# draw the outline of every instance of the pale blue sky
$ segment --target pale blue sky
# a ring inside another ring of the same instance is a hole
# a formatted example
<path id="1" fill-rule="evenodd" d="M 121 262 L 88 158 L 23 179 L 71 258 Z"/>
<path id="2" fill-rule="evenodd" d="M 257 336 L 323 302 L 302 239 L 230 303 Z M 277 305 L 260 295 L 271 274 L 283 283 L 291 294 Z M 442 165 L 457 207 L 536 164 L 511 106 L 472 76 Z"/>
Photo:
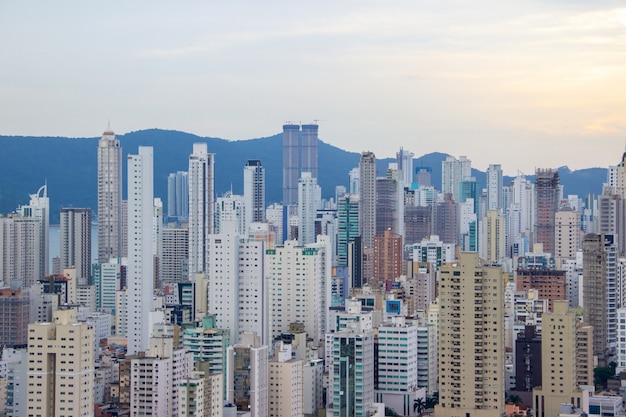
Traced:
<path id="1" fill-rule="evenodd" d="M 277 134 L 285 121 L 319 122 L 321 140 L 351 151 L 372 150 L 380 157 L 391 157 L 400 146 L 419 155 L 434 151 L 467 156 L 483 171 L 491 163 L 501 163 L 506 174 L 564 165 L 576 168 L 617 164 L 626 143 L 626 4 L 622 1 L 347 1 L 295 2 L 291 1 L 165 2 L 44 2 L 0 1 L 0 134 L 77 136 L 99 136 L 109 120 L 117 133 L 154 127 L 181 130 L 204 136 L 241 139 Z"/>

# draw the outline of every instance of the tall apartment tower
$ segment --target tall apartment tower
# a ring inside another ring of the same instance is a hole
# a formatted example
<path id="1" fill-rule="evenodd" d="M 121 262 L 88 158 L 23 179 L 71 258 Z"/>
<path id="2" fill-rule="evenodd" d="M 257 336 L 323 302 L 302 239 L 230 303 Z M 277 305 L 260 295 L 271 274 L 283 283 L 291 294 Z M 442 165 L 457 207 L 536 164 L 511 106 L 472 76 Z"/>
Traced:
<path id="1" fill-rule="evenodd" d="M 244 168 L 244 198 L 246 222 L 247 229 L 252 222 L 261 222 L 265 221 L 265 169 L 262 165 L 260 160 L 248 160 Z M 249 232 L 246 228 L 246 234 Z"/>
<path id="2" fill-rule="evenodd" d="M 11 216 L 7 217 L 0 217 L 0 284 L 7 287 L 16 282 L 19 286 L 29 287 L 45 275 L 40 260 L 44 256 L 41 252 L 41 229 L 39 220 L 18 216 Z"/>
<path id="3" fill-rule="evenodd" d="M 283 246 L 278 246 L 274 249 L 267 250 L 265 260 L 266 278 L 270 284 L 271 330 L 271 337 L 275 338 L 288 331 L 291 323 L 303 323 L 309 338 L 316 344 L 323 340 L 328 328 L 328 307 L 330 303 L 331 261 L 330 244 L 328 236 L 318 235 L 316 243 L 298 247 L 297 241 L 286 241 Z"/>
<path id="4" fill-rule="evenodd" d="M 374 237 L 373 278 L 381 283 L 392 282 L 402 275 L 403 257 L 403 240 L 401 235 L 394 233 L 387 229 L 385 232 Z"/>
<path id="5" fill-rule="evenodd" d="M 238 411 L 250 412 L 250 417 L 267 417 L 269 409 L 268 398 L 268 346 L 260 344 L 258 337 L 253 333 L 244 332 L 241 336 L 241 343 L 228 347 L 227 378 L 227 401 L 236 406 Z"/>
<path id="6" fill-rule="evenodd" d="M 402 170 L 403 187 L 410 187 L 414 181 L 413 162 L 414 153 L 404 150 L 402 146 L 396 154 L 397 167 L 401 172 Z"/>
<path id="7" fill-rule="evenodd" d="M 555 258 L 570 259 L 575 260 L 577 252 L 580 246 L 581 240 L 581 225 L 579 212 L 573 209 L 568 205 L 563 205 L 555 215 L 555 245 L 554 254 Z"/>
<path id="8" fill-rule="evenodd" d="M 168 175 L 168 190 L 167 213 L 167 218 L 174 219 L 181 221 L 185 221 L 188 219 L 189 203 L 189 191 L 188 189 L 189 185 L 188 172 L 180 171 Z"/>
<path id="9" fill-rule="evenodd" d="M 91 272 L 91 209 L 85 208 L 62 208 L 60 212 L 60 252 L 61 270 L 68 268 L 75 268 L 79 285 L 89 285 Z"/>
<path id="10" fill-rule="evenodd" d="M 315 224 L 317 208 L 321 199 L 321 191 L 316 179 L 310 172 L 303 172 L 298 182 L 298 214 L 299 218 L 298 241 L 301 246 L 315 242 L 316 236 Z"/>
<path id="11" fill-rule="evenodd" d="M 451 194 L 456 202 L 460 201 L 460 183 L 467 177 L 471 177 L 471 161 L 465 156 L 460 156 L 458 160 L 452 156 L 447 156 L 445 161 L 442 161 L 442 185 L 441 190 L 443 194 Z"/>
<path id="12" fill-rule="evenodd" d="M 568 311 L 568 302 L 564 300 L 554 301 L 554 312 L 542 314 L 541 355 L 542 384 L 533 389 L 533 408 L 537 417 L 543 417 L 559 415 L 560 405 L 564 403 L 573 405 L 578 408 L 584 408 L 586 403 L 585 397 L 588 396 L 588 392 L 579 390 L 578 365 L 578 326 L 576 314 Z"/>
<path id="13" fill-rule="evenodd" d="M 98 153 L 98 263 L 106 263 L 112 258 L 122 257 L 122 150 L 120 143 L 112 130 L 106 130 L 99 142 Z"/>
<path id="14" fill-rule="evenodd" d="M 486 215 L 483 219 L 482 244 L 481 243 L 482 252 L 481 254 L 484 259 L 489 262 L 499 262 L 507 256 L 505 241 L 505 217 L 496 209 L 490 210 L 487 211 Z"/>
<path id="15" fill-rule="evenodd" d="M 499 417 L 504 411 L 504 395 L 505 391 L 504 376 L 504 287 L 501 268 L 484 266 L 477 253 L 462 252 L 457 261 L 443 265 L 440 270 L 439 357 L 439 386 L 440 398 L 439 405 L 435 407 L 435 417 L 467 416 L 482 417 L 492 416 Z"/>
<path id="16" fill-rule="evenodd" d="M 310 124 L 302 125 L 302 130 L 300 130 L 300 126 L 295 124 L 285 124 L 283 127 L 283 205 L 291 205 L 297 203 L 298 191 L 298 180 L 303 172 L 310 172 L 313 178 L 318 178 L 318 125 L 314 124 Z"/>
<path id="17" fill-rule="evenodd" d="M 207 236 L 213 232 L 214 190 L 214 154 L 207 153 L 207 143 L 193 143 L 193 152 L 189 158 L 189 167 L 188 171 L 189 177 L 189 271 L 190 281 L 194 281 L 196 273 L 206 271 L 207 265 Z"/>
<path id="18" fill-rule="evenodd" d="M 359 233 L 359 200 L 358 195 L 352 194 L 345 194 L 337 200 L 338 207 L 337 211 L 338 223 L 337 246 L 337 266 L 348 266 L 349 258 L 348 245 L 353 242 Z"/>
<path id="19" fill-rule="evenodd" d="M 583 323 L 593 326 L 593 353 L 597 358 L 599 366 L 606 366 L 606 359 L 609 348 L 614 347 L 617 335 L 617 328 L 616 281 L 617 246 L 613 235 L 595 234 L 587 234 L 583 241 Z"/>
<path id="20" fill-rule="evenodd" d="M 128 354 L 143 352 L 148 349 L 150 336 L 149 321 L 149 314 L 152 310 L 153 304 L 154 275 L 153 220 L 153 148 L 140 146 L 137 155 L 128 155 L 128 231 L 127 304 L 126 310 L 127 322 Z"/>
<path id="21" fill-rule="evenodd" d="M 503 175 L 501 165 L 497 164 L 490 164 L 486 172 L 487 176 L 487 210 L 497 210 L 503 208 Z"/>
<path id="22" fill-rule="evenodd" d="M 49 223 L 50 203 L 47 194 L 47 185 L 43 185 L 38 190 L 36 194 L 30 194 L 30 201 L 28 205 L 18 207 L 16 211 L 18 215 L 24 218 L 31 218 L 37 221 L 38 225 L 40 238 L 37 242 L 39 246 L 40 259 L 38 259 L 39 263 L 39 269 L 44 275 L 48 275 L 49 251 Z"/>
<path id="23" fill-rule="evenodd" d="M 28 353 L 28 391 L 27 395 L 28 417 L 47 416 L 73 416 L 88 417 L 93 415 L 94 393 L 94 330 L 92 326 L 77 320 L 77 312 L 75 307 L 54 311 L 52 323 L 37 323 L 28 325 L 29 344 Z"/>
<path id="24" fill-rule="evenodd" d="M 558 208 L 559 204 L 560 189 L 559 184 L 559 176 L 558 172 L 552 169 L 536 169 L 536 180 L 535 195 L 536 209 L 535 242 L 543 244 L 544 253 L 545 252 L 554 254 L 555 220 L 555 214 Z"/>
<path id="25" fill-rule="evenodd" d="M 375 234 L 376 234 L 376 159 L 373 152 L 362 152 L 360 159 L 359 168 L 360 183 L 359 186 L 359 200 L 360 204 L 359 213 L 359 229 L 363 245 L 368 248 L 372 248 Z"/>

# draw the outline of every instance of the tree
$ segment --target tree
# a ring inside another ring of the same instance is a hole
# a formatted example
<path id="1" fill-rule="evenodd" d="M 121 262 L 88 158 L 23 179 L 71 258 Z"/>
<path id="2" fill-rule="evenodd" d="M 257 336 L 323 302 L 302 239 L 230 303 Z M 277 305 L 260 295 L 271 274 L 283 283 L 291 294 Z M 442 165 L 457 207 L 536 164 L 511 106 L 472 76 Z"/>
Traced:
<path id="1" fill-rule="evenodd" d="M 439 394 L 438 392 L 434 392 L 432 395 L 432 396 L 426 398 L 425 409 L 430 409 L 434 408 L 434 406 L 438 404 L 439 400 Z"/>
<path id="2" fill-rule="evenodd" d="M 511 394 L 507 399 L 507 403 L 510 403 L 515 405 L 519 405 L 523 403 L 522 399 L 516 394 Z"/>
<path id="3" fill-rule="evenodd" d="M 423 398 L 419 397 L 414 400 L 413 407 L 413 411 L 417 413 L 420 417 L 422 414 L 424 410 L 425 412 L 426 407 L 426 403 Z"/>
<path id="4" fill-rule="evenodd" d="M 615 375 L 615 366 L 611 366 L 607 367 L 598 367 L 594 368 L 594 381 L 595 385 L 603 388 L 607 388 L 607 380 Z"/>

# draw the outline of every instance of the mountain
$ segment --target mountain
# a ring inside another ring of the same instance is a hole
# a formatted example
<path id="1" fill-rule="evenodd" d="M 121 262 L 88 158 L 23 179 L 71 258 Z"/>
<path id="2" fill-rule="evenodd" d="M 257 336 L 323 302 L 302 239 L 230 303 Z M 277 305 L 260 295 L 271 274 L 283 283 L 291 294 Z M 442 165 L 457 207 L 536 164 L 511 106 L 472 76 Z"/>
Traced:
<path id="1" fill-rule="evenodd" d="M 99 138 L 34 137 L 0 136 L 0 213 L 11 213 L 18 205 L 29 203 L 28 194 L 35 193 L 40 186 L 47 182 L 51 206 L 51 223 L 57 223 L 60 207 L 90 207 L 95 211 L 97 206 L 97 147 Z M 243 193 L 243 166 L 248 159 L 260 159 L 266 170 L 266 203 L 279 202 L 282 198 L 282 134 L 256 139 L 233 141 L 216 138 L 206 138 L 183 132 L 153 129 L 148 129 L 117 136 L 123 148 L 123 177 L 126 178 L 126 154 L 137 154 L 138 146 L 154 146 L 155 189 L 154 194 L 162 199 L 165 206 L 167 195 L 167 176 L 172 172 L 187 170 L 188 158 L 194 142 L 206 142 L 210 152 L 215 153 L 215 188 L 217 197 L 230 190 L 237 194 Z M 325 198 L 333 197 L 336 185 L 348 185 L 348 172 L 359 164 L 359 153 L 346 151 L 320 141 L 318 152 L 320 184 Z M 606 169 L 594 168 L 572 171 L 563 166 L 559 171 L 566 194 L 576 194 L 583 196 L 589 193 L 600 193 L 602 182 L 606 181 Z M 438 187 L 441 183 L 441 162 L 448 155 L 440 153 L 430 153 L 414 160 L 414 167 L 430 167 L 432 171 L 432 184 Z M 388 163 L 396 161 L 389 158 L 376 161 L 378 174 L 383 176 Z M 486 173 L 473 169 L 480 187 L 484 187 Z M 505 185 L 511 179 L 505 176 Z"/>

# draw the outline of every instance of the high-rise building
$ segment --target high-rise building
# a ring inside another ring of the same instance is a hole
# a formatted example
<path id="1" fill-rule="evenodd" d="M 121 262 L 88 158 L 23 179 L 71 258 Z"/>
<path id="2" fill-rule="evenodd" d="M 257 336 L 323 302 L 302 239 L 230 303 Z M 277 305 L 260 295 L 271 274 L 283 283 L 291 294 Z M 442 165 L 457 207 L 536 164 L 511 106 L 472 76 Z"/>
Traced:
<path id="1" fill-rule="evenodd" d="M 159 275 L 160 279 L 159 286 L 160 288 L 164 282 L 187 282 L 189 279 L 188 265 L 189 235 L 188 224 L 178 226 L 174 224 L 170 224 L 162 230 L 161 247 L 159 259 Z"/>
<path id="2" fill-rule="evenodd" d="M 214 169 L 214 155 L 207 153 L 207 143 L 193 143 L 193 152 L 189 158 L 189 268 L 190 280 L 195 280 L 195 273 L 207 271 L 207 239 L 209 234 L 213 233 Z"/>
<path id="3" fill-rule="evenodd" d="M 558 210 L 555 215 L 555 242 L 554 257 L 564 259 L 575 259 L 577 251 L 580 248 L 581 238 L 580 215 L 578 211 L 574 210 L 567 203 Z"/>
<path id="4" fill-rule="evenodd" d="M 402 275 L 403 257 L 403 237 L 388 230 L 382 234 L 374 237 L 373 278 L 382 283 L 391 282 Z"/>
<path id="5" fill-rule="evenodd" d="M 375 366 L 374 361 L 374 336 L 371 330 L 365 331 L 358 331 L 348 329 L 328 335 L 332 338 L 332 347 L 331 352 L 333 365 L 329 373 L 329 400 L 327 415 L 335 417 L 364 417 L 369 416 L 369 408 L 375 402 L 374 379 Z"/>
<path id="6" fill-rule="evenodd" d="M 321 198 L 321 190 L 317 183 L 316 178 L 309 172 L 303 172 L 298 182 L 298 216 L 299 218 L 298 241 L 301 246 L 315 242 L 316 236 L 315 226 L 316 214 Z"/>
<path id="7" fill-rule="evenodd" d="M 599 366 L 605 366 L 609 349 L 615 346 L 617 334 L 617 314 L 616 310 L 617 284 L 616 270 L 617 256 L 617 246 L 613 235 L 593 234 L 587 234 L 583 241 L 583 322 L 588 325 L 593 326 L 593 353 L 597 358 Z"/>
<path id="8" fill-rule="evenodd" d="M 126 266 L 121 264 L 121 259 L 117 258 L 107 263 L 101 264 L 97 263 L 93 265 L 92 272 L 93 281 L 96 288 L 96 311 L 104 312 L 109 314 L 116 315 L 117 308 L 116 305 L 116 293 L 122 289 L 125 285 L 126 279 Z"/>
<path id="9" fill-rule="evenodd" d="M 299 176 L 304 172 L 310 172 L 312 177 L 318 179 L 318 146 L 319 142 L 318 135 L 318 124 L 303 124 L 301 128 L 301 136 L 300 169 Z"/>
<path id="10" fill-rule="evenodd" d="M 48 275 L 49 251 L 49 225 L 50 203 L 47 194 L 47 185 L 43 185 L 38 190 L 36 194 L 30 194 L 30 200 L 29 204 L 18 207 L 16 211 L 18 215 L 24 218 L 31 218 L 37 221 L 39 226 L 39 234 L 40 238 L 37 242 L 39 246 L 39 250 L 40 256 L 38 260 L 38 266 L 43 275 Z"/>
<path id="11" fill-rule="evenodd" d="M 483 227 L 482 236 L 482 252 L 481 256 L 487 261 L 493 263 L 502 261 L 507 256 L 506 252 L 505 237 L 505 219 L 499 210 L 488 210 L 482 222 Z"/>
<path id="12" fill-rule="evenodd" d="M 99 142 L 98 156 L 98 263 L 106 263 L 112 258 L 117 258 L 122 256 L 122 189 L 122 148 L 113 131 L 106 130 Z"/>
<path id="13" fill-rule="evenodd" d="M 246 228 L 245 233 L 247 234 L 250 223 L 255 222 L 265 222 L 265 169 L 262 165 L 260 160 L 248 160 L 244 168 L 244 199 L 246 222 Z"/>
<path id="14" fill-rule="evenodd" d="M 12 348 L 13 347 L 21 347 L 26 346 L 28 338 L 27 329 L 29 321 L 30 309 L 30 295 L 28 290 L 4 288 L 0 290 L 0 322 L 4 324 L 0 328 L 0 346 Z"/>
<path id="15" fill-rule="evenodd" d="M 236 406 L 238 411 L 250 412 L 250 417 L 267 417 L 269 408 L 268 399 L 268 346 L 260 344 L 258 337 L 253 333 L 244 332 L 241 336 L 241 343 L 228 347 L 227 378 L 227 401 Z"/>
<path id="16" fill-rule="evenodd" d="M 452 197 L 452 194 L 445 194 L 444 201 L 438 202 L 433 206 L 432 217 L 432 234 L 439 236 L 444 243 L 452 243 L 457 244 L 459 240 L 459 223 L 458 219 L 459 215 L 459 206 Z"/>
<path id="17" fill-rule="evenodd" d="M 207 305 L 209 314 L 216 316 L 217 326 L 231 331 L 230 338 L 233 342 L 239 342 L 239 334 L 243 331 L 255 332 L 261 339 L 261 343 L 269 344 L 269 323 L 268 282 L 265 278 L 264 257 L 266 247 L 265 241 L 243 238 L 232 229 L 218 234 L 210 235 L 208 245 L 210 266 L 208 272 L 211 284 L 209 288 Z"/>
<path id="18" fill-rule="evenodd" d="M 175 219 L 179 221 L 187 221 L 189 210 L 189 185 L 188 172 L 180 171 L 168 175 L 168 190 L 167 213 L 167 217 L 171 219 Z"/>
<path id="19" fill-rule="evenodd" d="M 503 174 L 501 165 L 497 164 L 490 164 L 486 172 L 487 178 L 487 210 L 497 210 L 503 208 Z"/>
<path id="20" fill-rule="evenodd" d="M 42 238 L 40 223 L 37 219 L 14 216 L 0 217 L 0 282 L 4 286 L 18 286 L 29 287 L 45 275 L 40 260 L 43 256 L 40 243 Z"/>
<path id="21" fill-rule="evenodd" d="M 393 167 L 387 170 L 387 176 L 384 178 L 376 178 L 376 235 L 381 234 L 385 231 L 390 230 L 404 237 L 404 190 L 402 186 L 402 179 L 398 176 L 401 172 Z"/>
<path id="22" fill-rule="evenodd" d="M 410 415 L 412 410 L 412 399 L 414 399 L 418 384 L 418 325 L 407 324 L 402 316 L 392 317 L 392 320 L 382 324 L 378 328 L 378 344 L 376 364 L 377 368 L 376 393 L 378 402 L 382 402 L 400 415 Z M 391 300 L 387 302 L 398 305 L 399 301 Z"/>
<path id="23" fill-rule="evenodd" d="M 359 169 L 360 182 L 359 187 L 359 229 L 363 245 L 368 248 L 372 248 L 375 234 L 377 229 L 376 224 L 376 159 L 373 152 L 362 152 L 360 160 Z"/>
<path id="24" fill-rule="evenodd" d="M 349 259 L 348 246 L 358 236 L 359 230 L 359 202 L 358 195 L 352 194 L 345 194 L 338 199 L 338 208 L 337 212 L 338 222 L 337 247 L 337 266 L 348 266 Z"/>
<path id="25" fill-rule="evenodd" d="M 298 180 L 303 172 L 310 172 L 313 178 L 318 178 L 318 125 L 314 124 L 308 124 L 302 125 L 302 131 L 299 125 L 287 123 L 283 127 L 283 205 L 291 205 L 297 203 L 298 193 Z"/>
<path id="26" fill-rule="evenodd" d="M 148 317 L 153 308 L 154 273 L 153 222 L 153 148 L 140 146 L 137 155 L 128 155 L 128 231 L 127 306 L 126 310 L 127 322 L 128 354 L 132 354 L 146 351 L 149 346 L 150 329 L 148 325 L 149 321 Z"/>
<path id="27" fill-rule="evenodd" d="M 467 416 L 501 416 L 504 410 L 504 287 L 501 268 L 484 266 L 477 253 L 469 253 L 461 252 L 458 260 L 442 266 L 440 270 L 439 293 L 440 306 L 439 319 L 439 404 L 435 408 L 435 417 Z"/>
<path id="28" fill-rule="evenodd" d="M 555 214 L 559 206 L 560 196 L 559 176 L 558 172 L 552 169 L 536 169 L 536 179 L 535 196 L 536 207 L 535 242 L 543 244 L 544 251 L 550 253 L 554 253 L 555 223 Z"/>
<path id="29" fill-rule="evenodd" d="M 75 268 L 79 285 L 87 285 L 90 283 L 91 269 L 91 209 L 85 208 L 62 208 L 60 212 L 60 250 L 61 270 L 68 268 Z"/>
<path id="30" fill-rule="evenodd" d="M 413 159 L 414 155 L 412 152 L 404 150 L 401 146 L 400 151 L 396 153 L 397 168 L 402 172 L 403 187 L 411 187 L 411 185 L 414 181 Z"/>
<path id="31" fill-rule="evenodd" d="M 544 314 L 542 318 L 541 355 L 542 383 L 533 389 L 533 407 L 536 416 L 548 416 L 559 415 L 561 403 L 571 404 L 575 407 L 585 409 L 587 402 L 588 391 L 581 391 L 579 387 L 578 368 L 578 355 L 577 336 L 578 330 L 576 313 L 568 311 L 569 307 L 567 301 L 554 301 L 554 312 Z"/>
<path id="32" fill-rule="evenodd" d="M 54 312 L 53 322 L 29 324 L 28 329 L 29 346 L 28 351 L 28 392 L 27 397 L 28 417 L 45 416 L 73 416 L 88 417 L 93 415 L 94 395 L 94 330 L 92 326 L 77 320 L 77 312 L 75 308 L 65 308 Z"/>
<path id="33" fill-rule="evenodd" d="M 331 264 L 330 244 L 327 236 L 319 235 L 316 243 L 298 247 L 297 241 L 286 241 L 284 245 L 266 251 L 266 278 L 270 284 L 271 328 L 271 337 L 274 338 L 288 332 L 290 323 L 303 323 L 307 335 L 317 345 L 322 341 L 327 330 L 327 320 L 328 304 L 330 300 Z"/>
<path id="34" fill-rule="evenodd" d="M 467 177 L 471 177 L 471 161 L 465 156 L 460 156 L 458 160 L 452 156 L 447 156 L 445 161 L 442 161 L 442 185 L 441 190 L 443 194 L 451 194 L 455 201 L 460 201 L 460 183 Z"/>
<path id="35" fill-rule="evenodd" d="M 228 231 L 234 226 L 238 234 L 245 236 L 248 234 L 246 223 L 246 207 L 244 201 L 244 197 L 240 195 L 236 195 L 229 191 L 225 193 L 222 197 L 217 197 L 215 205 L 215 216 L 214 233 L 219 234 Z"/>
<path id="36" fill-rule="evenodd" d="M 269 417 L 296 416 L 302 416 L 304 395 L 303 390 L 304 383 L 303 376 L 303 359 L 299 358 L 292 358 L 292 344 L 280 341 L 280 345 L 277 349 L 273 359 L 269 361 L 268 365 L 269 385 L 268 389 Z"/>

